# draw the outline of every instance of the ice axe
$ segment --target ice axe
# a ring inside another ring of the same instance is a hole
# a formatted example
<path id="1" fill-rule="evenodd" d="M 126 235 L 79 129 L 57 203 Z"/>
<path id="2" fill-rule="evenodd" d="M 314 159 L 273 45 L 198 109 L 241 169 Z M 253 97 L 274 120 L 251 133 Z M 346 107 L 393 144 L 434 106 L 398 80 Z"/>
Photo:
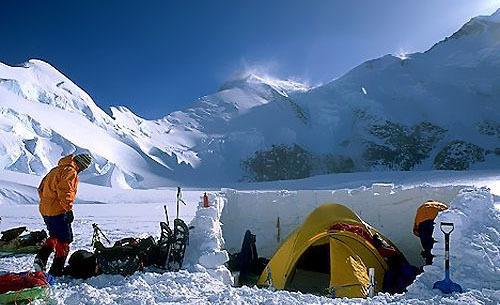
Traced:
<path id="1" fill-rule="evenodd" d="M 450 235 L 454 229 L 454 224 L 450 222 L 440 222 L 440 229 L 443 233 L 445 237 L 445 276 L 444 280 L 438 281 L 433 284 L 433 289 L 439 289 L 442 293 L 449 294 L 454 293 L 452 292 L 457 292 L 461 293 L 463 291 L 461 286 L 450 279 L 449 253 L 449 239 Z"/>

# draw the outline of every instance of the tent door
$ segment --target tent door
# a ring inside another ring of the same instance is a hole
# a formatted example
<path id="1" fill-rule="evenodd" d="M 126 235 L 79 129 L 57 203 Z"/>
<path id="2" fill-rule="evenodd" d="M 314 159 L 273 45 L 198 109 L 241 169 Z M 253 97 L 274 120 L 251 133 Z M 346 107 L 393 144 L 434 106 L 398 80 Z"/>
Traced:
<path id="1" fill-rule="evenodd" d="M 296 263 L 293 273 L 289 277 L 284 289 L 294 291 L 300 291 L 304 293 L 327 294 L 330 283 L 330 247 L 328 240 L 324 240 L 322 244 L 315 244 L 309 247 L 301 256 Z"/>
<path id="2" fill-rule="evenodd" d="M 366 297 L 368 292 L 367 288 L 369 283 L 368 274 L 368 269 L 359 255 L 357 255 L 354 247 L 345 242 L 335 238 L 336 237 L 330 237 L 330 244 L 331 276 L 330 286 L 333 294 L 337 297 Z"/>

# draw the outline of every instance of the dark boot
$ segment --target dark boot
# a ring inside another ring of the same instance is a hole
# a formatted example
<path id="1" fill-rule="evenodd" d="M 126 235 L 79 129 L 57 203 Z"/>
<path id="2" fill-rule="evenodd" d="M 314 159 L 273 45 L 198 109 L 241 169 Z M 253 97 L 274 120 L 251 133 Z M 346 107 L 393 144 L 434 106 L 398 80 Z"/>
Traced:
<path id="1" fill-rule="evenodd" d="M 55 257 L 51 266 L 50 271 L 49 269 L 49 274 L 53 276 L 58 277 L 63 275 L 64 266 L 66 261 L 67 256 L 62 256 L 58 257 Z"/>
<path id="2" fill-rule="evenodd" d="M 35 258 L 33 267 L 35 271 L 45 271 L 46 269 L 47 262 L 50 255 L 53 251 L 53 248 L 47 245 L 44 245 L 39 251 L 36 256 Z"/>

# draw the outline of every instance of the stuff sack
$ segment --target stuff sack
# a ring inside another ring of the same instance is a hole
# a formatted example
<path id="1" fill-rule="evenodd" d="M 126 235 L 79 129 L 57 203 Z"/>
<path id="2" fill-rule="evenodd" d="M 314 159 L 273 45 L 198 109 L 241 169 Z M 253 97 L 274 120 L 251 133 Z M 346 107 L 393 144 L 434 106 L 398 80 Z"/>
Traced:
<path id="1" fill-rule="evenodd" d="M 43 272 L 24 272 L 20 273 L 9 273 L 0 275 L 0 304 L 5 304 L 29 301 L 40 298 L 46 298 L 49 293 L 49 285 L 53 283 L 53 278 L 49 275 Z"/>

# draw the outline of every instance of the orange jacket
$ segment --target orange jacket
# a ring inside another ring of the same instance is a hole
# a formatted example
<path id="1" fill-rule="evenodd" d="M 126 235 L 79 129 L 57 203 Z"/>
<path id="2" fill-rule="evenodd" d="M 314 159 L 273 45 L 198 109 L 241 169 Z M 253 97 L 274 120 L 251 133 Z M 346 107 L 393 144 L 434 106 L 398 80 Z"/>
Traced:
<path id="1" fill-rule="evenodd" d="M 414 223 L 413 231 L 414 235 L 419 236 L 418 229 L 419 224 L 427 220 L 434 220 L 439 212 L 448 209 L 447 205 L 443 203 L 435 201 L 429 201 L 422 204 L 417 210 Z"/>
<path id="2" fill-rule="evenodd" d="M 72 210 L 74 201 L 76 196 L 78 179 L 77 177 L 78 167 L 73 159 L 73 155 L 69 155 L 59 160 L 58 165 L 49 172 L 42 180 L 38 189 L 39 198 L 40 198 L 39 210 L 42 216 L 52 216 L 59 215 L 68 211 Z"/>

